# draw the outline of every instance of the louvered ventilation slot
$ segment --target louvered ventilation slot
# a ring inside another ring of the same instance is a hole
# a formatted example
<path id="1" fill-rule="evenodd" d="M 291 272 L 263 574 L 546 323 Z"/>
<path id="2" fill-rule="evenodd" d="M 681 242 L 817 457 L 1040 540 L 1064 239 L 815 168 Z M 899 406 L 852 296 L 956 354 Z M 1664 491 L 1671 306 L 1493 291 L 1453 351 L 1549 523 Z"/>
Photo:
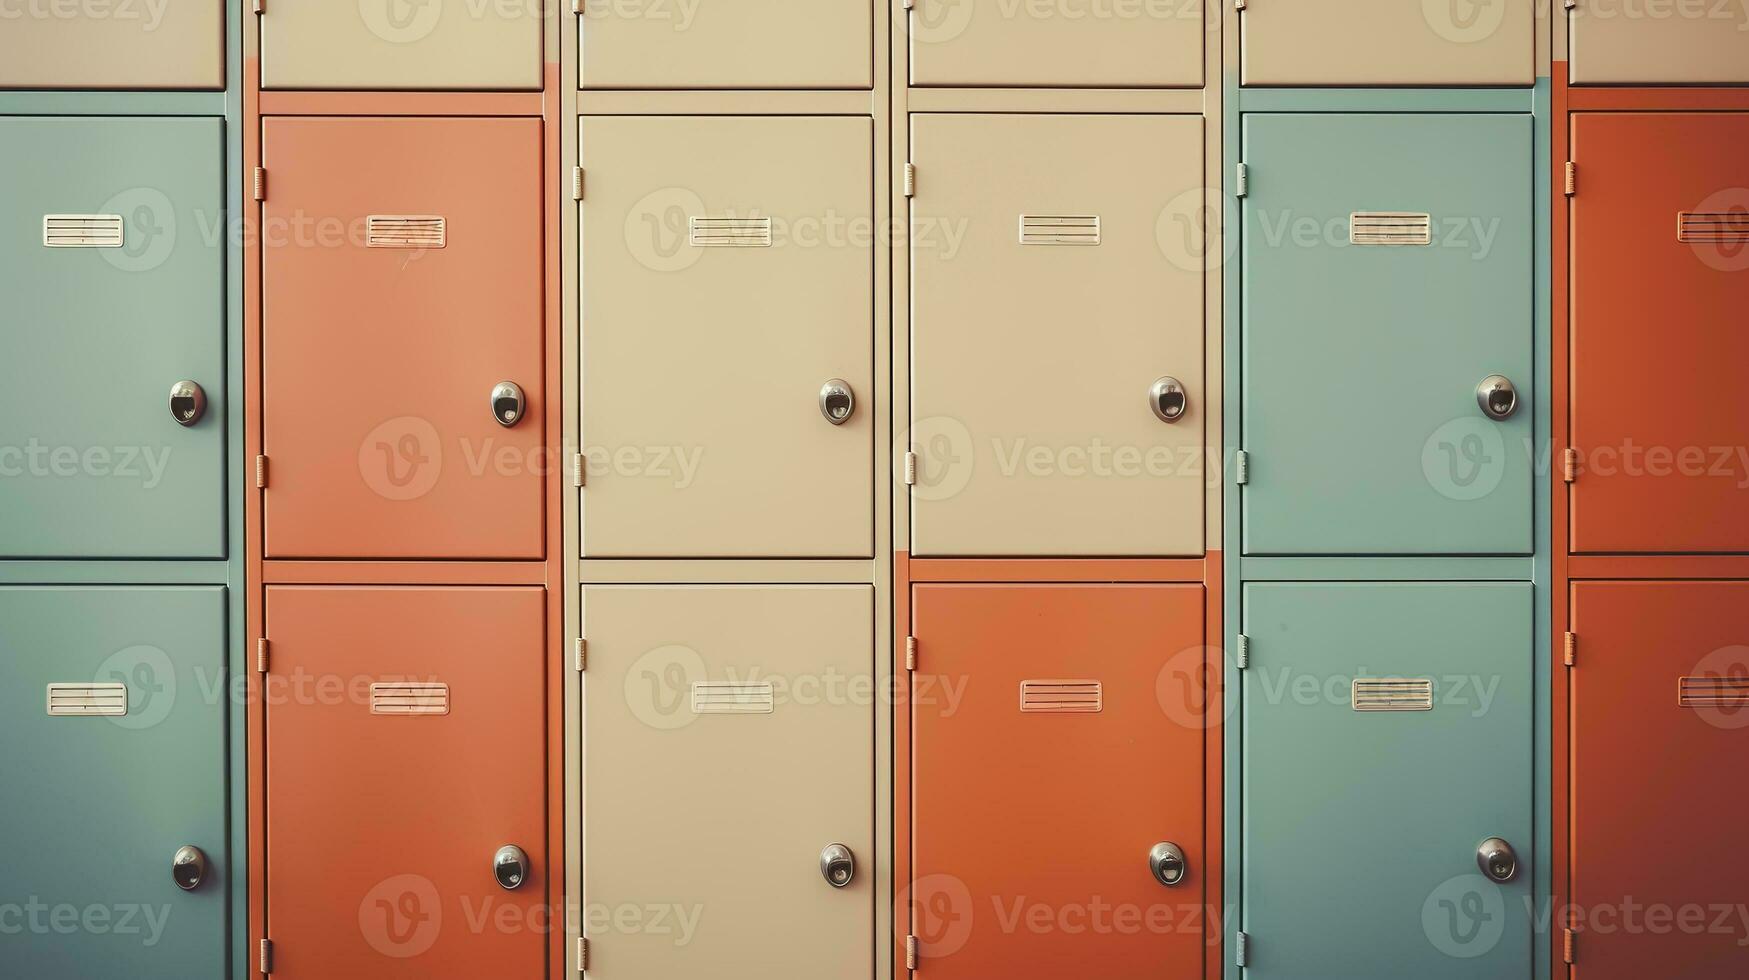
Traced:
<path id="1" fill-rule="evenodd" d="M 90 716 L 125 716 L 127 712 L 127 687 L 121 683 L 55 683 L 47 686 L 47 714 L 51 716 L 85 717 Z"/>
<path id="2" fill-rule="evenodd" d="M 1426 246 L 1431 244 L 1432 223 L 1430 214 L 1399 212 L 1357 212 L 1350 215 L 1350 242 L 1355 245 L 1392 246 Z"/>
<path id="3" fill-rule="evenodd" d="M 1101 244 L 1101 220 L 1099 216 L 1087 215 L 1072 216 L 1060 215 L 1021 215 L 1019 221 L 1019 238 L 1022 245 L 1067 246 L 1096 246 Z"/>
<path id="4" fill-rule="evenodd" d="M 772 219 L 768 217 L 760 218 L 714 217 L 693 216 L 689 222 L 689 243 L 696 247 L 769 247 L 773 245 Z"/>
<path id="5" fill-rule="evenodd" d="M 774 711 L 774 688 L 770 682 L 697 682 L 692 685 L 692 707 L 695 714 L 768 714 Z"/>
<path id="6" fill-rule="evenodd" d="M 124 243 L 124 225 L 121 215 L 45 215 L 43 219 L 43 243 L 46 248 L 120 248 Z"/>
<path id="7" fill-rule="evenodd" d="M 446 245 L 446 219 L 440 216 L 420 215 L 369 215 L 367 219 L 367 246 L 373 248 L 422 249 L 443 249 Z"/>
<path id="8" fill-rule="evenodd" d="M 1103 690 L 1101 681 L 1084 680 L 1039 679 L 1022 681 L 1020 687 L 1020 711 L 1027 713 L 1099 713 L 1103 707 Z"/>
<path id="9" fill-rule="evenodd" d="M 1678 241 L 1684 243 L 1749 244 L 1749 212 L 1737 211 L 1733 212 L 1680 212 L 1678 218 Z"/>
<path id="10" fill-rule="evenodd" d="M 1683 707 L 1749 707 L 1749 678 L 1729 677 L 1686 677 L 1679 678 L 1679 705 Z"/>
<path id="11" fill-rule="evenodd" d="M 1433 709 L 1433 682 L 1429 679 L 1384 678 L 1380 679 L 1355 679 L 1352 683 L 1351 697 L 1353 710 L 1366 712 L 1387 711 L 1428 711 Z"/>
<path id="12" fill-rule="evenodd" d="M 372 683 L 370 690 L 371 713 L 377 715 L 447 715 L 450 710 L 450 696 L 448 684 L 429 682 Z"/>

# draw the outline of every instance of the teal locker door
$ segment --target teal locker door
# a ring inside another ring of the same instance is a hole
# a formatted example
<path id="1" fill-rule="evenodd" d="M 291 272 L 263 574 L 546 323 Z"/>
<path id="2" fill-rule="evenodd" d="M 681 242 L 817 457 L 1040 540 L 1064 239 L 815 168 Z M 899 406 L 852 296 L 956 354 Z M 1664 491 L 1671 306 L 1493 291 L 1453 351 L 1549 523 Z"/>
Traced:
<path id="1" fill-rule="evenodd" d="M 133 980 L 221 980 L 227 970 L 226 686 L 223 589 L 218 587 L 0 587 L 0 783 L 6 798 L 0 816 L 0 976 L 26 978 L 127 977 Z M 191 891 L 173 881 L 172 860 L 184 845 L 199 848 L 207 858 L 207 876 Z"/>
<path id="2" fill-rule="evenodd" d="M 208 558 L 223 556 L 224 252 L 230 229 L 224 225 L 222 120 L 211 118 L 12 118 L 0 121 L 0 406 L 0 558 Z M 172 416 L 171 387 L 186 380 L 202 387 L 206 401 L 205 415 L 187 427 Z"/>
<path id="3" fill-rule="evenodd" d="M 1242 125 L 1249 189 L 1243 203 L 1243 444 L 1249 455 L 1249 479 L 1243 490 L 1243 533 L 1246 555 L 1527 554 L 1532 551 L 1533 257 L 1532 118 L 1528 115 L 1430 114 L 1250 114 Z M 1501 422 L 1483 413 L 1477 388 L 1494 375 L 1509 379 L 1517 391 L 1516 409 Z"/>
<path id="4" fill-rule="evenodd" d="M 1509 583 L 1247 584 L 1242 615 L 1251 653 L 1242 680 L 1241 928 L 1250 938 L 1247 977 L 1253 980 L 1351 980 L 1355 978 L 1412 977 L 1416 980 L 1506 980 L 1531 977 L 1533 594 L 1530 584 Z M 1477 856 L 1480 845 L 1493 837 L 1507 841 L 1519 856 L 1516 876 L 1501 884 L 1484 876 Z"/>

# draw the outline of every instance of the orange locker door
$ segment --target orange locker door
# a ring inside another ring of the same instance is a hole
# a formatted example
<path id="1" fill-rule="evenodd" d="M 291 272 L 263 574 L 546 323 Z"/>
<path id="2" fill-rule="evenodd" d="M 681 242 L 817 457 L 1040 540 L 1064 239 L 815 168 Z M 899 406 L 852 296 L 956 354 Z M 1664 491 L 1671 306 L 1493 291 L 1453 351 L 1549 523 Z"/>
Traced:
<path id="1" fill-rule="evenodd" d="M 1572 587 L 1573 628 L 1578 638 L 1578 664 L 1572 672 L 1572 894 L 1579 945 L 1573 980 L 1641 980 L 1654 977 L 1714 979 L 1749 976 L 1749 920 L 1743 906 L 1749 855 L 1740 844 L 1749 791 L 1740 777 L 1749 742 L 1749 582 L 1683 582 L 1583 582 Z"/>
<path id="2" fill-rule="evenodd" d="M 273 587 L 265 598 L 270 658 L 266 704 L 266 839 L 267 937 L 273 942 L 273 975 L 280 980 L 473 980 L 484 977 L 542 977 L 552 902 L 545 867 L 543 591 L 537 588 Z M 507 851 L 511 846 L 523 854 L 519 875 Z"/>
<path id="3" fill-rule="evenodd" d="M 1097 973 L 1101 980 L 1168 980 L 1201 976 L 1206 882 L 1212 874 L 1203 854 L 1203 716 L 1197 703 L 1203 659 L 1203 591 L 1197 585 L 943 585 L 916 586 L 913 621 L 919 660 L 912 677 L 914 824 L 913 878 L 898 907 L 918 941 L 918 973 L 933 980 L 1041 980 Z"/>
<path id="4" fill-rule="evenodd" d="M 1575 116 L 1572 135 L 1578 183 L 1572 202 L 1572 438 L 1579 468 L 1571 489 L 1574 552 L 1749 552 L 1749 454 L 1742 435 L 1749 426 L 1749 392 L 1741 382 L 1742 365 L 1749 360 L 1749 333 L 1743 329 L 1743 311 L 1749 307 L 1749 196 L 1742 161 L 1749 156 L 1749 113 L 1588 113 Z"/>
<path id="5" fill-rule="evenodd" d="M 542 555 L 542 482 L 549 463 L 543 448 L 541 122 L 533 119 L 439 118 L 268 118 L 263 121 L 263 154 L 267 175 L 263 228 L 264 406 L 262 420 L 268 482 L 264 508 L 268 558 L 536 559 Z"/>

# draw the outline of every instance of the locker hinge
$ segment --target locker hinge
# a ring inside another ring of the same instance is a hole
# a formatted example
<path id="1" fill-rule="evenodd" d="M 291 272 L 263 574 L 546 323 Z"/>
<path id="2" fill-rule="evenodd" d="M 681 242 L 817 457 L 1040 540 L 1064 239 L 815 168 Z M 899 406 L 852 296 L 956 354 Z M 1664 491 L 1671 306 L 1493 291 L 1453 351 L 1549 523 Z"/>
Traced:
<path id="1" fill-rule="evenodd" d="M 903 0 L 902 8 L 906 10 L 913 10 L 915 7 L 915 0 Z"/>
<path id="2" fill-rule="evenodd" d="M 266 14 L 266 0 L 253 0 L 253 12 L 258 15 Z"/>
<path id="3" fill-rule="evenodd" d="M 586 462 L 584 454 L 579 453 L 573 455 L 573 464 L 572 483 L 574 487 L 585 487 Z"/>
<path id="4" fill-rule="evenodd" d="M 1238 199 L 1247 197 L 1249 188 L 1249 171 L 1248 164 L 1240 162 L 1236 165 L 1235 186 L 1235 195 Z"/>
<path id="5" fill-rule="evenodd" d="M 574 641 L 574 669 L 579 672 L 586 672 L 587 662 L 587 643 L 585 638 L 578 637 Z"/>
<path id="6" fill-rule="evenodd" d="M 903 168 L 903 193 L 906 198 L 914 197 L 916 190 L 916 169 L 914 163 L 906 162 Z"/>
<path id="7" fill-rule="evenodd" d="M 1577 474 L 1579 458 L 1578 450 L 1574 448 L 1567 448 L 1563 455 L 1563 474 L 1564 482 L 1569 483 L 1575 482 Z"/>
<path id="8" fill-rule="evenodd" d="M 1240 450 L 1235 453 L 1235 482 L 1239 485 L 1247 485 L 1249 478 L 1249 455 L 1247 451 Z"/>
<path id="9" fill-rule="evenodd" d="M 256 666 L 257 672 L 265 674 L 269 672 L 270 664 L 270 642 L 266 637 L 260 637 L 257 642 L 257 662 Z"/>
<path id="10" fill-rule="evenodd" d="M 583 201 L 585 194 L 585 179 L 584 170 L 581 166 L 572 168 L 571 183 L 571 196 L 574 201 Z"/>
<path id="11" fill-rule="evenodd" d="M 1248 668 L 1250 656 L 1249 647 L 1250 642 L 1248 635 L 1242 634 L 1237 634 L 1235 659 L 1237 668 L 1243 670 Z"/>
<path id="12" fill-rule="evenodd" d="M 906 640 L 905 669 L 908 671 L 915 671 L 917 666 L 918 648 L 918 642 L 916 636 L 908 636 Z"/>
<path id="13" fill-rule="evenodd" d="M 1576 163 L 1569 161 L 1565 164 L 1564 187 L 1564 192 L 1566 196 L 1571 197 L 1576 194 L 1576 186 L 1577 172 Z"/>
<path id="14" fill-rule="evenodd" d="M 1234 8 L 1238 11 L 1243 11 L 1247 9 L 1247 0 L 1234 0 Z"/>
<path id="15" fill-rule="evenodd" d="M 907 451 L 904 456 L 903 463 L 903 479 L 905 484 L 909 486 L 916 484 L 917 480 L 918 458 L 916 453 Z"/>
<path id="16" fill-rule="evenodd" d="M 265 489 L 268 485 L 268 457 L 264 455 L 257 455 L 255 459 L 255 486 L 259 489 Z"/>
<path id="17" fill-rule="evenodd" d="M 1569 631 L 1564 634 L 1564 652 L 1563 657 L 1565 666 L 1572 667 L 1576 665 L 1576 656 L 1577 638 L 1574 632 Z"/>
<path id="18" fill-rule="evenodd" d="M 1241 931 L 1236 933 L 1235 940 L 1235 965 L 1242 967 L 1248 966 L 1250 938 L 1246 932 Z"/>
<path id="19" fill-rule="evenodd" d="M 1564 0 L 1564 5 L 1565 9 L 1570 10 L 1576 9 L 1578 5 L 1578 0 Z"/>
<path id="20" fill-rule="evenodd" d="M 917 968 L 918 952 L 918 938 L 914 935 L 909 935 L 906 939 L 906 946 L 905 961 L 906 969 L 915 971 Z"/>
<path id="21" fill-rule="evenodd" d="M 579 937 L 577 944 L 577 962 L 579 972 L 587 972 L 588 968 L 589 950 L 589 940 L 584 937 Z"/>
<path id="22" fill-rule="evenodd" d="M 271 939 L 262 939 L 260 943 L 259 956 L 259 972 L 270 975 L 273 971 L 273 944 Z"/>
<path id="23" fill-rule="evenodd" d="M 1563 962 L 1568 965 L 1575 964 L 1576 934 L 1572 928 L 1563 929 Z"/>
<path id="24" fill-rule="evenodd" d="M 570 6 L 573 13 L 581 16 L 585 11 L 585 0 L 571 0 Z"/>
<path id="25" fill-rule="evenodd" d="M 253 200 L 258 202 L 265 201 L 267 192 L 267 170 L 263 167 L 256 167 L 253 171 L 252 194 Z"/>

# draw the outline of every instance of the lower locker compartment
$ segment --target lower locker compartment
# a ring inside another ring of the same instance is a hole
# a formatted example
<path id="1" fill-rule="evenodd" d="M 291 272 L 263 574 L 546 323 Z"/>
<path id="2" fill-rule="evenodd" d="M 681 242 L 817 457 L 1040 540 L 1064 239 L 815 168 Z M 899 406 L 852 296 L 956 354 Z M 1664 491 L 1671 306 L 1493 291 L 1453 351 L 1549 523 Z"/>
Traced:
<path id="1" fill-rule="evenodd" d="M 1204 848 L 1204 741 L 1210 721 L 1201 708 L 1205 593 L 1200 585 L 1038 585 L 930 584 L 914 588 L 913 625 L 918 657 L 908 698 L 913 728 L 913 860 L 908 883 L 901 876 L 898 915 L 909 915 L 920 975 L 936 980 L 1025 980 L 1085 976 L 1113 980 L 1203 976 L 1208 883 L 1219 876 Z"/>
<path id="2" fill-rule="evenodd" d="M 0 794 L 0 841 L 0 976 L 21 978 L 132 977 L 144 980 L 220 980 L 228 976 L 230 888 L 242 886 L 228 865 L 225 591 L 222 587 L 54 587 L 0 587 Z"/>

